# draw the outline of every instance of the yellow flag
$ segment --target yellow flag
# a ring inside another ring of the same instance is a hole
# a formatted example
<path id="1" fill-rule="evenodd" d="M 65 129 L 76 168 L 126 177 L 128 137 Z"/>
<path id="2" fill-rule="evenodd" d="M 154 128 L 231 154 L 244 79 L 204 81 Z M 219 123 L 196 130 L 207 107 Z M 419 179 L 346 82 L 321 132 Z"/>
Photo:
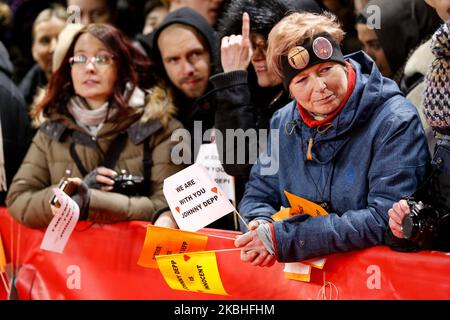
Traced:
<path id="1" fill-rule="evenodd" d="M 146 236 L 142 250 L 138 261 L 138 265 L 149 268 L 158 268 L 156 261 L 155 256 L 160 255 L 169 255 L 175 253 L 180 253 L 198 251 L 204 251 L 207 245 L 208 235 L 199 233 L 161 227 L 151 225 L 147 225 L 147 229 Z"/>
<path id="2" fill-rule="evenodd" d="M 222 295 L 228 295 L 223 286 L 218 269 L 216 255 L 213 251 L 168 255 L 160 256 L 155 256 L 160 270 L 166 282 L 172 289 Z"/>
<path id="3" fill-rule="evenodd" d="M 2 273 L 6 272 L 6 267 L 7 263 L 6 262 L 6 258 L 4 248 L 3 246 L 1 234 L 0 235 L 0 273 Z"/>

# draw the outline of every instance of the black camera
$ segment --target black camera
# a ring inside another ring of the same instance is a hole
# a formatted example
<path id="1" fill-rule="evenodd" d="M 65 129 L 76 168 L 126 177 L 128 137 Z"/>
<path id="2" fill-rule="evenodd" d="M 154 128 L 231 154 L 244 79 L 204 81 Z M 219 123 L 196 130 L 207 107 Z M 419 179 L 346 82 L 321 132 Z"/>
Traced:
<path id="1" fill-rule="evenodd" d="M 407 197 L 403 199 L 407 201 L 410 211 L 410 212 L 405 218 L 402 224 L 403 233 L 403 237 L 414 242 L 422 249 L 428 250 L 432 249 L 443 250 L 448 250 L 449 246 L 449 238 L 448 234 L 449 230 L 449 215 L 445 212 L 434 207 L 423 203 L 420 201 L 416 202 L 411 198 Z"/>
<path id="2" fill-rule="evenodd" d="M 144 184 L 144 177 L 140 176 L 137 176 L 129 174 L 123 174 L 115 177 L 112 179 L 115 181 L 113 190 L 111 191 L 115 192 L 130 196 L 145 195 Z"/>

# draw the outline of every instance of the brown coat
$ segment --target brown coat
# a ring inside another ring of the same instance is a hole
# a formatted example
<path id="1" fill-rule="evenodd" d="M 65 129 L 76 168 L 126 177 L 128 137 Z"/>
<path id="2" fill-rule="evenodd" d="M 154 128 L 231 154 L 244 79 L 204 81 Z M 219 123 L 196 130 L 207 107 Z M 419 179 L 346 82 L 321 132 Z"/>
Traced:
<path id="1" fill-rule="evenodd" d="M 148 136 L 152 161 L 151 174 L 151 190 L 148 197 L 130 197 L 117 193 L 91 189 L 88 220 L 107 223 L 130 220 L 152 220 L 156 211 L 167 206 L 163 193 L 163 180 L 183 168 L 172 163 L 170 155 L 174 142 L 171 142 L 171 135 L 174 130 L 183 126 L 173 118 L 174 108 L 163 89 L 157 87 L 148 91 L 146 108 L 134 109 L 129 115 L 112 122 L 106 122 L 98 133 L 97 138 L 76 145 L 76 151 L 81 161 L 88 172 L 100 165 L 105 151 L 120 132 L 127 131 L 128 135 L 126 145 L 113 169 L 118 172 L 124 169 L 130 174 L 143 176 L 143 141 Z M 26 156 L 10 187 L 6 201 L 10 214 L 22 224 L 37 228 L 47 226 L 53 217 L 49 203 L 52 193 L 52 188 L 56 187 L 61 178 L 70 172 L 70 176 L 83 178 L 70 155 L 70 144 L 76 137 L 66 133 L 75 131 L 84 132 L 71 118 L 61 115 L 54 115 L 43 124 L 35 136 Z"/>

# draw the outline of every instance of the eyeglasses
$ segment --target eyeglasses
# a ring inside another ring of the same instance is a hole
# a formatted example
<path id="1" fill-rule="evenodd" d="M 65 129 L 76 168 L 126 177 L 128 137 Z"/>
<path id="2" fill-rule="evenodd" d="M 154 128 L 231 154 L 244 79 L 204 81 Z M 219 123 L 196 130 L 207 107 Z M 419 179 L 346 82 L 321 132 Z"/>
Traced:
<path id="1" fill-rule="evenodd" d="M 76 55 L 70 58 L 69 62 L 71 66 L 77 68 L 81 68 L 87 66 L 88 62 L 93 64 L 97 67 L 104 67 L 108 66 L 112 64 L 114 59 L 115 59 L 114 56 L 105 54 L 100 54 L 89 58 L 84 55 Z"/>

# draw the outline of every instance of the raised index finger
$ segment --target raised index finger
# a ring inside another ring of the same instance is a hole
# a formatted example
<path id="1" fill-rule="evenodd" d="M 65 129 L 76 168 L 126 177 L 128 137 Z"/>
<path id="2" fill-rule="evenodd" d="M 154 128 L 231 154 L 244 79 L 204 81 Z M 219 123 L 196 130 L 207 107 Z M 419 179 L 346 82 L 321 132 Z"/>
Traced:
<path id="1" fill-rule="evenodd" d="M 248 13 L 244 12 L 243 14 L 242 21 L 242 35 L 243 39 L 249 39 L 250 35 L 250 19 Z"/>

